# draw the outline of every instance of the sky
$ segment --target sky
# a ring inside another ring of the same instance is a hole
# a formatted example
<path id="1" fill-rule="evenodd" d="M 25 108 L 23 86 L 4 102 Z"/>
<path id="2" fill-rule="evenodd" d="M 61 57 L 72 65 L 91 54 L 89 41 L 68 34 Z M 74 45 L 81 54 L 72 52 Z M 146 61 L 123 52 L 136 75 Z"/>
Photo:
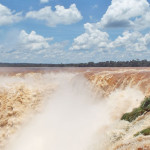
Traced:
<path id="1" fill-rule="evenodd" d="M 144 59 L 150 60 L 150 0 L 89 0 L 91 1 L 83 0 L 11 0 L 0 0 L 0 62 L 19 63 L 75 63 L 96 62 L 113 60 L 114 61 L 123 61 L 137 59 L 143 60 Z"/>

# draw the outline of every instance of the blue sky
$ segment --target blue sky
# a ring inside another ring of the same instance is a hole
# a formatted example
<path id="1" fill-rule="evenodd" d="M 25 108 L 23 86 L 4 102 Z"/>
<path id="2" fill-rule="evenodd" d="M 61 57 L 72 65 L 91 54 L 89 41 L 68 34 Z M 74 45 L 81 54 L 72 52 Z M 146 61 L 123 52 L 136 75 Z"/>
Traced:
<path id="1" fill-rule="evenodd" d="M 5 62 L 48 63 L 74 63 L 87 62 L 91 61 L 95 62 L 113 60 L 150 59 L 150 11 L 149 0 L 96 0 L 89 1 L 85 0 L 28 0 L 24 1 L 14 0 L 0 0 L 0 62 Z"/>

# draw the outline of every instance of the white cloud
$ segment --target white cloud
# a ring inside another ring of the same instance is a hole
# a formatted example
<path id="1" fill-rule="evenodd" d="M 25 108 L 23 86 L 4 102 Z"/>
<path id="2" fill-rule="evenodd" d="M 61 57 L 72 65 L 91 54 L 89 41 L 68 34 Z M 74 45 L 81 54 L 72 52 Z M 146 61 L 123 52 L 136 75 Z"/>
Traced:
<path id="1" fill-rule="evenodd" d="M 40 0 L 41 3 L 48 3 L 50 1 L 48 0 Z"/>
<path id="2" fill-rule="evenodd" d="M 74 39 L 74 42 L 71 48 L 69 49 L 74 50 L 83 50 L 96 49 L 100 50 L 103 49 L 103 50 L 107 47 L 107 43 L 109 43 L 109 39 L 108 41 L 109 35 L 105 32 L 103 32 L 99 30 L 93 25 L 89 23 L 88 23 L 84 25 L 85 31 L 85 33 L 81 34 L 81 35 Z"/>
<path id="3" fill-rule="evenodd" d="M 81 20 L 82 18 L 82 16 L 80 12 L 77 8 L 75 4 L 73 4 L 67 9 L 63 7 L 65 6 L 56 5 L 55 8 L 57 10 L 53 11 L 51 7 L 52 6 L 47 6 L 43 8 L 38 11 L 31 11 L 26 14 L 26 18 L 31 18 L 43 21 L 45 21 L 47 25 L 51 27 L 55 27 L 56 25 L 61 24 L 67 25 L 75 23 Z"/>
<path id="4" fill-rule="evenodd" d="M 49 37 L 47 38 L 43 36 L 38 34 L 34 31 L 32 31 L 29 33 L 28 34 L 25 30 L 21 30 L 18 34 L 18 30 L 15 35 L 14 33 L 15 42 L 10 46 L 9 41 L 6 40 L 3 44 L 0 44 L 0 57 L 1 61 L 10 62 L 33 62 L 40 63 L 45 62 L 58 63 L 59 60 L 65 59 L 66 54 L 67 54 L 65 50 L 64 50 L 68 43 L 68 41 L 56 42 L 54 42 L 52 37 Z"/>
<path id="5" fill-rule="evenodd" d="M 20 32 L 19 38 L 19 42 L 22 47 L 29 50 L 37 50 L 44 49 L 49 47 L 49 43 L 48 42 L 52 40 L 54 39 L 52 38 L 45 38 L 42 36 L 35 33 L 37 32 L 33 31 L 32 32 L 28 34 L 29 33 L 25 33 L 27 32 L 23 30 Z"/>
<path id="6" fill-rule="evenodd" d="M 150 33 L 144 34 L 146 35 L 140 33 L 136 31 L 132 32 L 126 31 L 120 36 L 119 36 L 113 41 L 109 39 L 109 35 L 106 33 L 94 28 L 93 24 L 86 24 L 85 27 L 87 35 L 86 36 L 86 40 L 81 34 L 81 39 L 78 40 L 72 47 L 70 51 L 66 49 L 67 43 L 66 41 L 62 42 L 54 42 L 52 37 L 48 38 L 38 34 L 34 31 L 28 33 L 23 30 L 18 34 L 16 34 L 16 44 L 14 44 L 10 47 L 5 41 L 6 44 L 0 44 L 0 53 L 1 53 L 0 57 L 1 61 L 6 62 L 20 62 L 53 63 L 74 63 L 94 61 L 99 62 L 99 61 L 114 60 L 129 60 L 138 58 L 141 59 L 149 59 L 150 53 Z M 86 47 L 87 50 L 82 50 Z"/>
<path id="7" fill-rule="evenodd" d="M 116 41 L 111 42 L 109 45 L 109 47 L 114 49 L 118 49 L 118 48 L 123 50 L 135 52 L 133 51 L 149 51 L 150 49 L 150 33 L 148 33 L 144 35 L 143 35 L 139 32 L 135 31 L 133 32 L 126 31 L 124 32 L 123 32 L 122 36 L 118 36 L 115 40 Z"/>
<path id="8" fill-rule="evenodd" d="M 49 59 L 51 58 L 55 59 L 61 55 L 62 55 L 64 48 L 67 44 L 67 42 L 66 41 L 60 42 L 54 42 L 52 43 L 53 38 L 52 37 L 48 38 L 44 37 L 43 36 L 38 34 L 34 31 L 31 31 L 31 33 L 27 33 L 25 30 L 21 30 L 19 35 L 18 40 L 15 45 L 10 49 L 12 50 L 6 51 L 7 54 L 11 54 L 12 57 L 17 59 L 18 60 L 22 60 L 22 58 L 23 58 L 31 62 L 31 61 L 35 60 L 39 62 L 41 60 L 45 58 Z M 7 46 L 5 46 L 5 51 L 7 48 Z"/>
<path id="9" fill-rule="evenodd" d="M 141 28 L 139 29 L 149 27 L 150 19 L 150 6 L 147 0 L 112 0 L 111 4 L 108 8 L 106 12 L 103 16 L 101 20 L 98 24 L 101 26 L 99 27 L 126 27 Z"/>
<path id="10" fill-rule="evenodd" d="M 111 50 L 112 52 L 116 50 L 120 50 L 128 52 L 150 51 L 150 33 L 148 33 L 144 35 L 137 30 L 127 31 L 123 32 L 121 36 L 119 36 L 114 40 L 113 41 L 108 37 L 110 37 L 108 33 L 104 32 L 104 28 L 109 27 L 115 28 L 118 27 L 130 27 L 130 29 L 144 29 L 148 27 L 149 27 L 150 21 L 150 6 L 147 0 L 112 0 L 111 4 L 108 8 L 106 12 L 103 16 L 100 22 L 93 24 L 87 23 L 84 25 L 85 31 L 86 32 L 82 34 L 75 38 L 70 50 L 89 50 L 102 51 L 106 52 Z"/>
<path id="11" fill-rule="evenodd" d="M 104 32 L 94 27 L 96 26 L 89 23 L 88 23 L 84 25 L 85 29 L 85 33 L 82 34 L 74 39 L 74 41 L 71 47 L 70 46 L 70 50 L 91 50 L 99 52 L 106 51 L 112 51 L 112 54 L 114 50 L 129 51 L 133 52 L 146 51 L 150 51 L 150 33 L 148 33 L 144 35 L 141 33 L 137 31 L 131 31 L 133 32 L 126 31 L 122 33 L 122 36 L 118 36 L 114 41 L 110 40 L 109 35 L 107 32 Z"/>
<path id="12" fill-rule="evenodd" d="M 0 26 L 11 24 L 17 22 L 19 22 L 22 18 L 22 17 L 21 13 L 15 13 L 15 12 L 10 10 L 10 9 L 5 6 L 1 4 L 0 5 Z"/>

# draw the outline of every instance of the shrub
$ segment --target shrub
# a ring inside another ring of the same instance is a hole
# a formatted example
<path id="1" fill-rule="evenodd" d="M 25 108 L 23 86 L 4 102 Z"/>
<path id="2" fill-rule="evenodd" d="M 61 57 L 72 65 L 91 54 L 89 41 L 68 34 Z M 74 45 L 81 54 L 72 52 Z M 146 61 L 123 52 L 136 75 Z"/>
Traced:
<path id="1" fill-rule="evenodd" d="M 141 134 L 145 136 L 146 136 L 150 135 L 150 127 L 148 128 L 143 130 L 133 135 L 135 136 L 135 137 Z"/>
<path id="2" fill-rule="evenodd" d="M 148 111 L 150 111 L 150 97 L 146 97 L 148 98 L 144 98 L 146 99 L 142 102 L 140 107 L 145 110 Z"/>
<path id="3" fill-rule="evenodd" d="M 149 111 L 150 111 L 150 97 L 145 98 L 144 100 L 138 108 L 133 109 L 133 111 L 129 113 L 125 113 L 121 118 L 121 120 L 125 120 L 131 122 L 137 118 L 138 117 Z"/>
<path id="4" fill-rule="evenodd" d="M 143 113 L 144 115 L 145 110 L 143 110 L 143 109 L 139 107 L 140 108 L 137 108 L 133 109 L 133 111 L 129 113 L 125 113 L 122 117 L 121 120 L 125 120 L 131 122 L 137 118 L 137 117 L 142 115 Z"/>

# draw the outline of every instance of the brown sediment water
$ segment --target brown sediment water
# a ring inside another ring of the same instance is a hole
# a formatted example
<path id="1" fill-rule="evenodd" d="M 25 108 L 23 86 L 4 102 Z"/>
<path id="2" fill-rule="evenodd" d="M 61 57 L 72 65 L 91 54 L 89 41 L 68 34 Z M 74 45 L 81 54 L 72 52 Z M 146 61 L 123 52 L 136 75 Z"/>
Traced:
<path id="1" fill-rule="evenodd" d="M 49 150 L 99 150 L 108 149 L 113 150 L 148 149 L 150 136 L 146 136 L 133 137 L 134 134 L 149 126 L 150 118 L 149 113 L 141 116 L 131 123 L 119 120 L 123 114 L 130 111 L 134 108 L 139 106 L 144 97 L 150 95 L 150 68 L 0 68 L 0 149 L 13 150 Z"/>

